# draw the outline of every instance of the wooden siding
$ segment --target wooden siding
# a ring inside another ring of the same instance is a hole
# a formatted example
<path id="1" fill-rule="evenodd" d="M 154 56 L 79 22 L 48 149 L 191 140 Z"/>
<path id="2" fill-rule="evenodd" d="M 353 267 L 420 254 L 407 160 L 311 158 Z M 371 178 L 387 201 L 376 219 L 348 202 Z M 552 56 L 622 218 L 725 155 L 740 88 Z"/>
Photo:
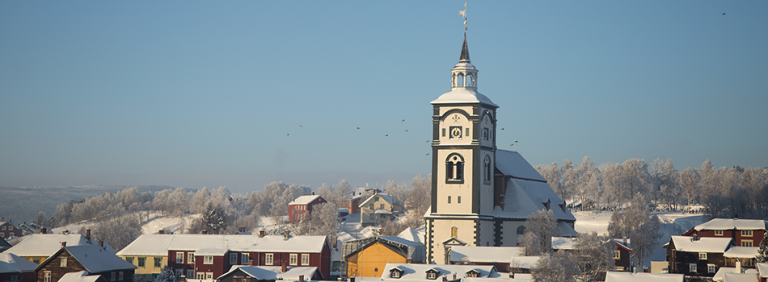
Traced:
<path id="1" fill-rule="evenodd" d="M 366 247 L 362 250 L 349 256 L 346 260 L 348 266 L 346 276 L 349 277 L 355 276 L 360 277 L 381 277 L 382 274 L 387 263 L 406 263 L 406 258 L 400 254 L 394 251 L 378 241 L 373 244 Z"/>

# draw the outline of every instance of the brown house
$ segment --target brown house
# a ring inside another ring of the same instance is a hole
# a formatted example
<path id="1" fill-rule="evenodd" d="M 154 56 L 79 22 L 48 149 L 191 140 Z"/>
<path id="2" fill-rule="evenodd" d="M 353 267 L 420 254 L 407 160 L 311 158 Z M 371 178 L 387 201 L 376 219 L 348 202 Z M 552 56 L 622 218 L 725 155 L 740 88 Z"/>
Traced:
<path id="1" fill-rule="evenodd" d="M 0 253 L 0 281 L 35 282 L 35 275 L 34 270 L 37 266 L 37 264 L 13 254 L 7 253 Z"/>
<path id="2" fill-rule="evenodd" d="M 726 266 L 726 261 L 724 254 L 732 245 L 732 238 L 704 238 L 680 236 L 672 236 L 669 243 L 666 245 L 668 266 L 669 273 L 679 273 L 691 278 L 708 277 L 713 277 L 717 272 L 720 267 Z"/>
<path id="3" fill-rule="evenodd" d="M 118 257 L 113 253 L 108 251 L 102 246 L 77 246 L 67 247 L 63 243 L 61 248 L 35 268 L 35 277 L 37 282 L 58 282 L 66 274 L 72 272 L 87 271 L 89 276 L 100 275 L 111 282 L 132 282 L 134 271 L 136 267 L 132 264 Z"/>
<path id="4" fill-rule="evenodd" d="M 630 269 L 632 250 L 630 247 L 630 243 L 629 239 L 626 238 L 622 239 L 612 239 L 607 242 L 607 245 L 611 251 L 611 255 L 614 260 L 615 264 L 615 269 L 618 270 L 629 271 Z"/>

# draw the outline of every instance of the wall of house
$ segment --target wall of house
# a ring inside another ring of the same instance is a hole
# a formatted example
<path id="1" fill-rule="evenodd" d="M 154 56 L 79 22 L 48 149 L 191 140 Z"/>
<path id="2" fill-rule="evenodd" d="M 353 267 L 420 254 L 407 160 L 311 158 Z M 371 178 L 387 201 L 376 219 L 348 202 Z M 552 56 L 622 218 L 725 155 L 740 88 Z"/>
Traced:
<path id="1" fill-rule="evenodd" d="M 393 211 L 393 206 L 389 203 L 380 197 L 375 198 L 377 199 L 372 200 L 365 205 L 361 207 L 360 206 L 361 222 L 363 225 L 368 224 L 378 224 L 379 218 L 375 214 L 375 210 L 382 210 Z"/>
<path id="2" fill-rule="evenodd" d="M 35 273 L 33 272 L 27 272 L 23 273 L 0 273 L 0 281 L 10 281 L 29 282 L 35 282 Z M 11 277 L 14 276 L 16 277 Z"/>
<path id="3" fill-rule="evenodd" d="M 0 235 L 1 237 L 6 239 L 14 237 L 21 237 L 22 235 L 22 231 L 18 228 L 14 226 L 14 225 L 7 222 L 1 225 L 0 226 Z"/>
<path id="4" fill-rule="evenodd" d="M 65 274 L 71 272 L 75 272 L 85 270 L 85 268 L 73 258 L 65 251 L 63 251 L 58 255 L 50 260 L 41 267 L 37 270 L 35 276 L 36 281 L 44 282 L 44 277 L 46 272 L 51 272 L 51 282 L 56 282 Z M 67 260 L 66 266 L 61 267 L 61 258 L 66 258 Z"/>
<path id="5" fill-rule="evenodd" d="M 153 256 L 131 255 L 123 255 L 118 257 L 130 262 L 137 267 L 134 274 L 155 274 L 160 273 L 163 266 L 167 265 L 167 256 Z M 144 266 L 139 266 L 139 260 L 140 256 L 146 258 Z M 160 265 L 158 266 L 155 265 L 155 258 L 160 258 Z M 127 258 L 133 258 L 132 261 Z"/>
<path id="6" fill-rule="evenodd" d="M 348 267 L 346 275 L 348 277 L 354 276 L 361 277 L 381 277 L 387 263 L 406 263 L 406 258 L 389 248 L 381 242 L 375 242 L 375 243 L 348 257 L 346 261 Z"/>

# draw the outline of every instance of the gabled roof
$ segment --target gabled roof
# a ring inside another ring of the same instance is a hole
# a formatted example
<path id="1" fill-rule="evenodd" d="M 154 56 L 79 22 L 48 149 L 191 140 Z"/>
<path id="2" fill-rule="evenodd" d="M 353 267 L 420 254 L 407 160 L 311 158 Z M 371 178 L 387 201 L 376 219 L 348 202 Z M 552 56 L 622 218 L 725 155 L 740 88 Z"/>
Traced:
<path id="1" fill-rule="evenodd" d="M 725 253 L 731 245 L 732 239 L 730 238 L 723 238 L 701 237 L 694 241 L 693 237 L 681 236 L 671 236 L 671 239 L 674 245 L 676 251 L 689 252 L 696 252 L 719 253 Z"/>
<path id="2" fill-rule="evenodd" d="M 619 247 L 624 249 L 630 252 L 632 252 L 630 239 L 626 239 L 627 243 L 623 243 L 625 239 L 611 239 L 610 238 L 609 243 L 613 243 Z M 668 243 L 668 241 L 666 245 L 665 243 L 665 247 Z"/>
<path id="3" fill-rule="evenodd" d="M 292 280 L 297 281 L 302 274 L 305 280 L 310 280 L 317 274 L 321 274 L 317 271 L 317 267 L 305 267 L 295 266 L 287 267 L 286 272 L 282 272 L 281 266 L 255 266 L 233 265 L 227 273 L 222 274 L 219 278 L 226 276 L 238 270 L 251 277 L 260 280 Z"/>
<path id="4" fill-rule="evenodd" d="M 732 229 L 741 230 L 766 230 L 765 220 L 745 219 L 715 218 L 709 221 L 698 225 L 693 228 L 698 231 L 703 230 L 734 230 Z"/>
<path id="5" fill-rule="evenodd" d="M 55 253 L 49 257 L 35 268 L 35 271 L 37 271 L 52 261 L 58 258 L 61 253 L 66 252 L 84 267 L 89 273 L 96 273 L 114 270 L 123 270 L 136 269 L 137 267 L 130 263 L 118 257 L 115 253 L 108 250 L 104 247 L 98 246 L 84 245 L 86 246 L 80 246 L 62 247 Z"/>
<path id="6" fill-rule="evenodd" d="M 7 253 L 12 253 L 24 257 L 47 257 L 57 252 L 61 247 L 61 242 L 66 242 L 66 246 L 83 246 L 85 245 L 98 246 L 98 241 L 90 239 L 80 234 L 34 234 L 20 243 L 5 251 Z M 113 255 L 115 254 L 115 250 L 105 241 L 103 243 L 105 250 Z"/>
<path id="7" fill-rule="evenodd" d="M 17 228 L 21 228 L 20 227 L 12 222 L 8 221 L 0 221 L 0 226 L 1 226 L 7 223 Z"/>
<path id="8" fill-rule="evenodd" d="M 80 271 L 76 272 L 72 272 L 64 274 L 59 280 L 59 282 L 95 282 L 102 276 L 100 275 L 89 275 L 89 271 Z"/>
<path id="9" fill-rule="evenodd" d="M 761 278 L 768 278 L 768 263 L 756 263 L 756 268 L 758 271 Z"/>
<path id="10" fill-rule="evenodd" d="M 0 273 L 14 273 L 33 272 L 38 264 L 10 253 L 0 253 Z"/>
<path id="11" fill-rule="evenodd" d="M 391 196 L 384 194 L 376 193 L 358 205 L 360 207 L 362 207 L 371 201 L 374 201 L 379 197 L 391 205 L 393 205 L 393 201 Z"/>
<path id="12" fill-rule="evenodd" d="M 401 249 L 405 249 L 406 254 L 405 255 L 406 259 L 410 259 L 414 262 L 426 262 L 426 249 L 424 245 L 420 243 L 411 241 L 395 236 L 374 236 L 371 237 L 343 242 L 342 253 L 342 257 L 345 258 L 354 253 L 376 242 L 381 242 L 386 245 L 389 244 Z"/>
<path id="13" fill-rule="evenodd" d="M 320 253 L 326 243 L 326 236 L 289 236 L 287 241 L 284 236 L 272 235 L 261 237 L 254 235 L 215 235 L 193 234 L 144 234 L 121 251 L 119 255 L 134 255 L 155 253 L 162 256 L 167 256 L 167 250 L 204 251 L 209 251 L 213 249 L 246 252 L 287 252 Z"/>
<path id="14" fill-rule="evenodd" d="M 402 270 L 402 274 L 400 280 L 425 280 L 427 271 L 431 269 L 437 272 L 437 278 L 444 275 L 448 276 L 457 273 L 457 278 L 462 277 L 468 272 L 466 271 L 474 270 L 478 272 L 478 277 L 493 278 L 501 277 L 500 276 L 493 265 L 443 265 L 419 264 L 387 263 L 382 274 L 381 278 L 389 280 L 390 270 L 394 268 Z M 434 281 L 439 281 L 439 278 Z"/>
<path id="15" fill-rule="evenodd" d="M 564 204 L 564 201 L 560 199 L 546 182 L 532 181 L 512 178 L 508 180 L 507 190 L 504 196 L 504 206 L 503 210 L 500 206 L 494 206 L 493 217 L 518 219 L 525 220 L 529 216 L 539 210 L 547 210 L 543 203 L 550 201 L 550 208 L 558 220 L 567 221 L 575 221 L 575 217 L 566 207 L 564 212 L 558 204 Z M 571 232 L 563 235 L 568 235 L 573 232 Z"/>
<path id="16" fill-rule="evenodd" d="M 558 237 L 552 237 L 551 240 L 552 249 L 557 250 L 576 250 L 577 238 Z"/>
<path id="17" fill-rule="evenodd" d="M 525 247 L 496 247 L 474 246 L 452 246 L 450 253 L 450 262 L 461 262 L 465 261 L 470 262 L 504 263 L 509 263 L 511 258 L 510 256 L 518 256 Z"/>
<path id="18" fill-rule="evenodd" d="M 545 182 L 548 181 L 532 167 L 523 156 L 517 152 L 500 149 L 496 151 L 496 168 L 506 176 L 509 176 L 517 178 Z"/>
<path id="19" fill-rule="evenodd" d="M 758 251 L 759 247 L 746 247 L 734 246 L 724 253 L 724 257 L 731 258 L 754 258 L 758 255 Z"/>
<path id="20" fill-rule="evenodd" d="M 725 273 L 723 277 L 723 281 L 726 282 L 759 282 L 758 274 L 756 273 Z"/>
<path id="21" fill-rule="evenodd" d="M 321 195 L 302 195 L 304 196 L 300 196 L 288 204 L 290 205 L 294 205 L 301 204 L 305 205 L 310 203 L 314 201 L 319 198 L 323 198 L 319 196 Z"/>
<path id="22" fill-rule="evenodd" d="M 422 239 L 424 236 L 425 228 L 423 225 L 421 228 L 415 229 L 409 227 L 404 230 L 397 236 L 406 240 L 418 243 L 422 243 L 423 245 Z"/>

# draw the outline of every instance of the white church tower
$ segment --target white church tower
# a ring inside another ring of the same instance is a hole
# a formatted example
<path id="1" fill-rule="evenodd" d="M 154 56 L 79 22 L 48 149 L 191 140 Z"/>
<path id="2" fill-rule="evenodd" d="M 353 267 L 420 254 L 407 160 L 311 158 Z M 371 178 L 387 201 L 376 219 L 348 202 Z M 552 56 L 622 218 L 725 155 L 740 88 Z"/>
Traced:
<path id="1" fill-rule="evenodd" d="M 432 174 L 432 196 L 431 209 L 426 217 L 428 242 L 427 251 L 428 260 L 440 263 L 446 263 L 448 250 L 454 245 L 479 246 L 494 246 L 493 196 L 496 141 L 496 110 L 498 106 L 485 96 L 477 91 L 478 81 L 478 70 L 471 64 L 465 31 L 465 36 L 459 62 L 451 71 L 451 91 L 442 95 L 431 103 L 433 107 Z"/>

